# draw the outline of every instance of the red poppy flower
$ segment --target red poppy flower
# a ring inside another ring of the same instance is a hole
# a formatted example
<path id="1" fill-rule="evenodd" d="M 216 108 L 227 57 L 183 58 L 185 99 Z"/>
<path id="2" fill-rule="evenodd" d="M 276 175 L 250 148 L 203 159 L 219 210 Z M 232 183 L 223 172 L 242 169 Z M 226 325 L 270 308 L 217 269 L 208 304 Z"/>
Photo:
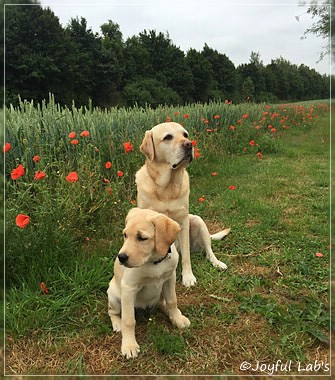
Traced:
<path id="1" fill-rule="evenodd" d="M 70 132 L 68 136 L 71 140 L 72 139 L 76 137 L 76 132 L 72 132 L 71 133 Z"/>
<path id="2" fill-rule="evenodd" d="M 213 176 L 217 176 L 218 174 L 218 172 L 212 172 L 211 175 Z"/>
<path id="3" fill-rule="evenodd" d="M 134 150 L 134 149 L 130 142 L 126 142 L 124 143 L 123 144 L 124 148 L 126 153 L 130 153 L 129 152 Z"/>
<path id="4" fill-rule="evenodd" d="M 258 151 L 257 156 L 262 159 L 263 157 L 262 153 L 260 151 L 259 153 Z"/>
<path id="5" fill-rule="evenodd" d="M 24 228 L 28 225 L 30 221 L 30 217 L 28 215 L 22 214 L 18 214 L 16 218 L 16 225 L 20 228 Z"/>
<path id="6" fill-rule="evenodd" d="M 110 180 L 109 180 L 105 178 L 103 180 L 105 181 L 103 182 L 110 183 Z"/>
<path id="7" fill-rule="evenodd" d="M 192 140 L 192 146 L 194 146 L 198 143 L 197 142 L 196 140 Z"/>
<path id="8" fill-rule="evenodd" d="M 235 126 L 233 125 L 231 125 L 230 128 L 230 130 L 234 131 L 235 130 Z"/>
<path id="9" fill-rule="evenodd" d="M 214 118 L 215 119 L 219 119 L 221 117 L 219 115 L 215 115 Z"/>
<path id="10" fill-rule="evenodd" d="M 228 187 L 230 188 L 228 189 L 232 190 L 236 190 L 236 186 L 232 185 Z"/>
<path id="11" fill-rule="evenodd" d="M 212 130 L 207 128 L 206 131 L 206 132 L 211 133 L 212 131 Z"/>
<path id="12" fill-rule="evenodd" d="M 71 139 L 71 144 L 74 145 L 78 145 L 79 144 L 79 140 L 75 139 L 73 139 L 72 141 Z"/>
<path id="13" fill-rule="evenodd" d="M 242 117 L 242 119 L 245 119 L 249 117 L 249 114 L 243 114 Z"/>
<path id="14" fill-rule="evenodd" d="M 49 291 L 45 283 L 43 282 L 40 283 L 40 288 L 44 294 L 48 294 Z"/>
<path id="15" fill-rule="evenodd" d="M 71 183 L 79 181 L 78 180 L 78 174 L 75 172 L 71 172 L 71 174 L 70 172 L 66 178 L 66 182 L 67 181 Z"/>
<path id="16" fill-rule="evenodd" d="M 35 173 L 34 180 L 41 180 L 45 178 L 46 177 L 46 173 L 42 171 L 36 171 Z"/>
<path id="17" fill-rule="evenodd" d="M 81 138 L 82 137 L 88 137 L 90 134 L 90 132 L 86 130 L 80 133 Z"/>
<path id="18" fill-rule="evenodd" d="M 252 146 L 254 146 L 255 145 L 255 141 L 253 140 L 252 140 L 248 143 Z"/>
<path id="19" fill-rule="evenodd" d="M 109 188 L 106 188 L 106 190 L 111 196 L 113 192 L 113 191 L 111 187 L 107 187 Z"/>
<path id="20" fill-rule="evenodd" d="M 40 161 L 41 157 L 39 155 L 35 155 L 32 160 L 36 163 Z"/>
<path id="21" fill-rule="evenodd" d="M 11 177 L 14 181 L 15 180 L 24 175 L 25 171 L 24 168 L 22 164 L 19 164 L 17 168 L 13 169 L 11 173 Z"/>
<path id="22" fill-rule="evenodd" d="M 199 200 L 199 202 L 204 202 L 205 200 L 205 198 L 204 197 L 200 197 Z"/>
<path id="23" fill-rule="evenodd" d="M 194 148 L 194 157 L 197 158 L 202 157 L 200 155 L 200 151 L 199 150 L 201 149 L 197 148 Z"/>
<path id="24" fill-rule="evenodd" d="M 189 115 L 190 114 L 184 114 L 184 118 L 187 119 L 188 119 Z"/>
<path id="25" fill-rule="evenodd" d="M 112 163 L 108 161 L 108 163 L 107 161 L 105 165 L 106 169 L 110 169 L 112 167 Z"/>
<path id="26" fill-rule="evenodd" d="M 179 115 L 179 112 L 177 111 L 175 112 L 174 113 L 175 116 Z"/>
<path id="27" fill-rule="evenodd" d="M 11 148 L 11 144 L 9 143 L 5 143 L 4 148 L 3 146 L 3 151 L 4 153 L 8 152 Z"/>
<path id="28" fill-rule="evenodd" d="M 117 174 L 118 177 L 121 177 L 125 174 L 121 171 L 118 171 Z"/>
<path id="29" fill-rule="evenodd" d="M 323 257 L 323 254 L 320 252 L 318 252 L 314 255 L 317 257 Z"/>

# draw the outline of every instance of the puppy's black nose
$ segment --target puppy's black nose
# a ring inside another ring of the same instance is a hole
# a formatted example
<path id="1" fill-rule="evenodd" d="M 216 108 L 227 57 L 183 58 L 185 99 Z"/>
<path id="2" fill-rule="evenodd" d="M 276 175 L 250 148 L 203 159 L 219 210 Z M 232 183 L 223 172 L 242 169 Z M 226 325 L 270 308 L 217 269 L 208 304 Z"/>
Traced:
<path id="1" fill-rule="evenodd" d="M 125 264 L 127 262 L 128 258 L 129 258 L 127 254 L 123 253 L 119 253 L 121 254 L 118 254 L 118 258 L 121 263 L 121 264 Z"/>

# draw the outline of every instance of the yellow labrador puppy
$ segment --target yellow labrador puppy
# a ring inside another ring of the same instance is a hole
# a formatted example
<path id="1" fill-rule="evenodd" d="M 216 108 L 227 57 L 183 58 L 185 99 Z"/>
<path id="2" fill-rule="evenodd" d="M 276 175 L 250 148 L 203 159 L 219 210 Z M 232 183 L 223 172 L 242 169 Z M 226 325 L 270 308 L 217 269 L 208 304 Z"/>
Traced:
<path id="1" fill-rule="evenodd" d="M 186 169 L 193 159 L 193 150 L 192 143 L 188 137 L 188 132 L 178 123 L 171 122 L 160 124 L 146 132 L 140 150 L 146 157 L 145 165 L 136 173 L 137 195 L 138 207 L 151 209 L 164 214 L 181 224 L 181 230 L 178 236 L 178 242 L 182 257 L 182 276 L 183 284 L 187 287 L 194 285 L 197 281 L 191 269 L 190 254 L 190 225 L 192 239 L 197 240 L 192 243 L 197 248 L 205 248 L 209 260 L 216 266 L 224 270 L 228 267 L 216 258 L 211 248 L 210 237 L 206 225 L 200 217 L 189 215 L 189 177 Z M 224 237 L 231 230 L 227 229 L 211 237 L 214 238 Z"/>
<path id="2" fill-rule="evenodd" d="M 134 208 L 128 214 L 124 231 L 124 243 L 114 264 L 114 276 L 110 282 L 108 290 L 108 312 L 111 319 L 114 331 L 122 331 L 122 344 L 121 348 L 122 354 L 128 358 L 135 358 L 140 350 L 135 337 L 135 308 L 144 308 L 153 306 L 160 302 L 162 309 L 168 316 L 173 324 L 180 328 L 188 327 L 191 323 L 178 309 L 175 289 L 176 277 L 176 269 L 178 262 L 178 253 L 174 245 L 169 246 L 175 241 L 180 228 L 176 222 L 164 215 L 151 210 Z"/>

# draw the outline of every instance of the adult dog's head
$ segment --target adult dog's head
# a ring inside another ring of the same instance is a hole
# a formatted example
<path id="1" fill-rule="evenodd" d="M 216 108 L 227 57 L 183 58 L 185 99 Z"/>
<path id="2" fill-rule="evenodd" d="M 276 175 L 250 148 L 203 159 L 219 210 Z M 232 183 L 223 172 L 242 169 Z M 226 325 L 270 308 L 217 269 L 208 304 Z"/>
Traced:
<path id="1" fill-rule="evenodd" d="M 193 159 L 193 147 L 191 142 L 188 137 L 188 133 L 179 123 L 169 122 L 157 125 L 150 130 L 146 132 L 142 143 L 140 147 L 141 152 L 146 155 L 146 156 L 150 161 L 160 163 L 166 163 L 173 169 L 177 169 L 181 167 L 187 167 Z"/>
<path id="2" fill-rule="evenodd" d="M 130 268 L 139 267 L 149 262 L 155 263 L 160 261 L 167 255 L 170 245 L 176 240 L 178 233 L 181 229 L 178 223 L 174 221 L 170 218 L 164 215 L 148 209 L 133 208 L 129 212 L 126 219 L 126 225 L 123 231 L 124 237 L 124 243 L 118 254 L 118 258 L 121 264 Z"/>

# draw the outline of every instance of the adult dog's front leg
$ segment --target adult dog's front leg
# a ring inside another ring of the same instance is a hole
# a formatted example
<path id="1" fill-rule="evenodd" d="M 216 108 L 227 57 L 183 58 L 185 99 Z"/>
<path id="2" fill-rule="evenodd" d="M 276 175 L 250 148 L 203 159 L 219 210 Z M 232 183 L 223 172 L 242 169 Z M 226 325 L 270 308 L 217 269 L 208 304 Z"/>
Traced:
<path id="1" fill-rule="evenodd" d="M 189 220 L 188 215 L 183 222 L 181 226 L 182 228 L 178 236 L 179 245 L 182 257 L 182 281 L 185 287 L 189 287 L 195 285 L 196 279 L 192 271 L 190 257 L 190 252 L 189 229 Z"/>
<path id="2" fill-rule="evenodd" d="M 122 343 L 121 348 L 122 354 L 128 358 L 136 358 L 140 350 L 139 345 L 137 344 L 135 336 L 135 323 L 136 325 L 134 303 L 136 295 L 136 292 L 123 289 L 122 293 L 121 302 L 122 312 L 121 310 L 122 326 L 121 330 L 122 334 Z"/>

